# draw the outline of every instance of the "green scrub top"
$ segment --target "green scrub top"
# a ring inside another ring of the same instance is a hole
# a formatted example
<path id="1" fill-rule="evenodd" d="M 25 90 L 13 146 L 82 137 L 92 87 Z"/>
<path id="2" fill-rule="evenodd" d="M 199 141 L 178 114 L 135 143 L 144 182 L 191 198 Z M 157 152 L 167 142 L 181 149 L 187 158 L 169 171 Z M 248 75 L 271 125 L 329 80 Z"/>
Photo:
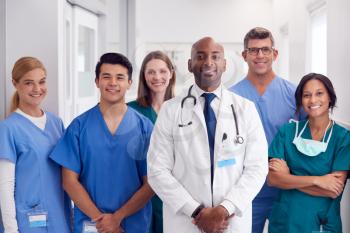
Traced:
<path id="1" fill-rule="evenodd" d="M 162 206 L 162 202 L 160 198 L 156 195 L 154 195 L 152 199 L 152 220 L 150 228 L 150 233 L 163 233 L 163 229 Z M 137 101 L 136 100 L 128 103 L 128 107 L 129 106 L 136 110 L 140 113 L 148 118 L 154 124 L 157 118 L 157 114 L 153 108 L 151 107 L 153 106 L 146 107 L 139 105 Z"/>
<path id="2" fill-rule="evenodd" d="M 145 107 L 140 105 L 136 100 L 132 101 L 127 103 L 127 104 L 134 109 L 140 113 L 148 118 L 154 125 L 157 118 L 157 114 L 153 108 L 152 107 L 152 106 Z"/>
<path id="3" fill-rule="evenodd" d="M 338 198 L 334 199 L 326 197 L 318 197 L 307 194 L 295 189 L 281 190 L 279 197 L 273 207 L 269 222 L 269 233 L 311 233 L 314 231 L 319 231 L 321 223 L 324 219 L 328 220 L 326 224 L 322 224 L 324 231 L 335 232 L 339 233 L 342 232 L 342 226 L 340 214 L 340 206 L 341 194 Z M 281 127 L 269 148 L 269 158 L 280 158 L 285 160 L 290 170 L 291 174 L 302 176 L 322 176 L 337 171 L 345 171 L 349 170 L 350 160 L 350 131 L 335 123 L 333 127 L 333 132 L 326 151 L 316 156 L 312 157 L 305 155 L 298 151 L 296 147 L 293 143 L 296 127 L 296 123 L 292 122 Z M 302 138 L 311 139 L 311 133 L 308 124 L 302 135 Z M 298 129 L 299 133 L 307 121 L 300 121 Z M 326 137 L 327 140 L 332 127 L 327 130 Z"/>

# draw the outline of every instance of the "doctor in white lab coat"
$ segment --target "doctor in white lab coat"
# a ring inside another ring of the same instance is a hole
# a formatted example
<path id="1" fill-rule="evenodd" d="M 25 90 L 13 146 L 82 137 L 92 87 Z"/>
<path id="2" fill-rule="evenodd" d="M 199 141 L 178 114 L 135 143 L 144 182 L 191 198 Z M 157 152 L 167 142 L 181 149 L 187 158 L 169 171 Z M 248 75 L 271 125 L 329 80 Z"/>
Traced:
<path id="1" fill-rule="evenodd" d="M 168 101 L 163 104 L 154 128 L 148 153 L 148 182 L 163 202 L 163 219 L 164 233 L 194 233 L 199 232 L 218 233 L 222 232 L 247 233 L 251 232 L 252 211 L 251 213 L 252 201 L 263 185 L 268 171 L 267 158 L 267 144 L 260 119 L 253 103 L 225 89 L 221 83 L 221 77 L 226 68 L 226 63 L 223 47 L 208 36 L 198 41 L 192 46 L 191 57 L 188 62 L 188 70 L 194 74 L 195 84 L 180 95 Z M 210 104 L 216 118 L 215 139 L 212 158 L 211 158 L 208 133 L 204 112 L 205 101 L 201 93 L 215 93 L 215 98 Z"/>

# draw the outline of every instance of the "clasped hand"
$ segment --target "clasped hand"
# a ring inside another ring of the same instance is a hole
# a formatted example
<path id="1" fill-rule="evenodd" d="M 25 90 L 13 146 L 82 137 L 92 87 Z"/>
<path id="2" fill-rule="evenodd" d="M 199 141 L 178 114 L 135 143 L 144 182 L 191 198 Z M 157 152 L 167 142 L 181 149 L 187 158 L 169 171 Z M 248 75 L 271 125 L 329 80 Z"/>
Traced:
<path id="1" fill-rule="evenodd" d="M 123 219 L 116 214 L 102 214 L 97 218 L 92 220 L 95 222 L 96 222 L 96 229 L 97 229 L 99 233 L 123 233 L 124 231 L 121 227 L 120 225 L 122 220 Z"/>
<path id="2" fill-rule="evenodd" d="M 205 208 L 201 210 L 201 211 L 193 221 L 193 222 L 202 232 L 209 233 L 222 233 L 227 229 L 229 224 L 229 218 L 233 217 L 232 216 L 228 216 L 228 212 L 227 211 L 224 207 L 219 205 L 219 206 L 212 208 Z"/>

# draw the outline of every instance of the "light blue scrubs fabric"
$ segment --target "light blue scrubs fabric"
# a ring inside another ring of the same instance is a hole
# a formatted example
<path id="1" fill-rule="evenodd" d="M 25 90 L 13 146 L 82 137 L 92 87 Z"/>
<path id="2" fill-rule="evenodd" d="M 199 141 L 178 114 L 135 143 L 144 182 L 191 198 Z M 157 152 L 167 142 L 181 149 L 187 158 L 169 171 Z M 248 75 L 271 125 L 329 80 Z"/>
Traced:
<path id="1" fill-rule="evenodd" d="M 143 184 L 143 177 L 147 175 L 146 157 L 153 125 L 148 119 L 129 107 L 126 112 L 115 134 L 111 134 L 103 118 L 99 105 L 98 105 L 73 120 L 62 139 L 57 145 L 51 155 L 52 159 L 62 166 L 79 174 L 79 180 L 84 187 L 99 210 L 104 213 L 113 213 L 125 204 Z M 122 221 L 121 226 L 128 233 L 144 233 L 148 232 L 151 218 L 151 204 L 149 201 L 146 206 L 134 214 L 128 217 Z M 90 220 L 78 207 L 74 207 L 74 233 L 81 233 L 83 221 Z"/>
<path id="2" fill-rule="evenodd" d="M 254 103 L 258 112 L 263 125 L 266 138 L 269 145 L 270 145 L 279 128 L 293 118 L 295 119 L 295 99 L 294 95 L 296 87 L 288 81 L 277 76 L 271 81 L 271 82 L 261 97 L 251 82 L 246 78 L 242 80 L 230 88 L 230 90 L 237 94 L 250 100 Z M 266 182 L 253 202 L 253 233 L 262 233 L 266 219 L 268 218 L 272 209 L 272 205 L 278 194 L 278 189 L 273 187 L 269 187 Z"/>
<path id="3" fill-rule="evenodd" d="M 49 159 L 49 155 L 57 142 L 64 132 L 64 128 L 61 120 L 50 113 L 46 111 L 47 121 L 44 131 L 40 129 L 29 120 L 18 113 L 14 112 L 6 119 L 0 123 L 0 159 L 6 159 L 16 164 L 15 177 L 15 194 L 16 216 L 20 233 L 42 233 L 46 232 L 51 233 L 66 233 L 70 232 L 69 223 L 69 208 L 70 202 L 62 188 L 61 175 L 61 168 L 55 163 Z M 34 210 L 41 211 L 47 211 L 48 215 L 47 227 L 35 228 L 30 228 L 27 214 Z M 3 233 L 3 226 L 0 226 L 0 232 Z"/>

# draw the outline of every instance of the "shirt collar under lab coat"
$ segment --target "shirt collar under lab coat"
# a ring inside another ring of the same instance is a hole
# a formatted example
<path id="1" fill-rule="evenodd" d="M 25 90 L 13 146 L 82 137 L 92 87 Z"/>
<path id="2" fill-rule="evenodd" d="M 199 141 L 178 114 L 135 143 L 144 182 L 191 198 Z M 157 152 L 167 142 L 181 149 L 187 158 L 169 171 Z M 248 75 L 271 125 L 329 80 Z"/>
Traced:
<path id="1" fill-rule="evenodd" d="M 211 103 L 210 106 L 212 107 L 215 114 L 216 118 L 218 117 L 218 113 L 220 105 L 220 102 L 222 98 L 222 93 L 223 87 L 221 83 L 218 87 L 218 88 L 211 92 L 207 92 L 199 88 L 199 86 L 195 83 L 194 82 L 193 88 L 194 92 L 193 95 L 196 96 L 197 99 L 199 99 L 199 102 L 203 110 L 204 109 L 205 99 L 205 98 L 201 96 L 204 93 L 214 93 L 216 97 L 214 99 Z"/>

